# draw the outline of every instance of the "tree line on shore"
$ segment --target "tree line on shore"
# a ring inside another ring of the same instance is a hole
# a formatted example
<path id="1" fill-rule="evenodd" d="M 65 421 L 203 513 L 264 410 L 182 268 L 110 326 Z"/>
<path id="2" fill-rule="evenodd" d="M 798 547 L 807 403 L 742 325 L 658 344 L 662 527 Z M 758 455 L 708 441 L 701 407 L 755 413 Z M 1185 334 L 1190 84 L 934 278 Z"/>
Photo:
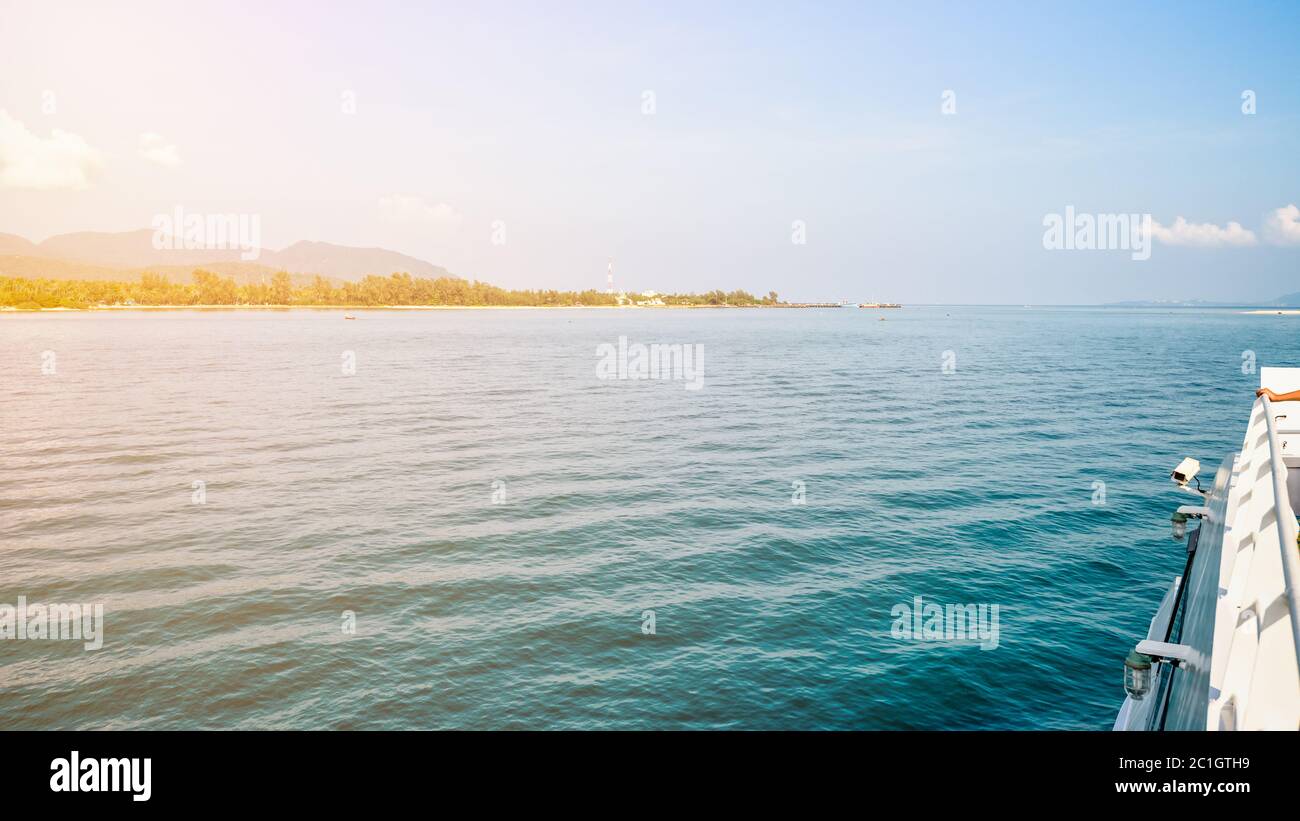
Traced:
<path id="1" fill-rule="evenodd" d="M 143 273 L 139 282 L 0 278 L 0 305 L 24 309 L 53 308 L 86 308 L 116 306 L 266 305 L 281 306 L 611 306 L 620 304 L 620 296 L 597 291 L 509 290 L 485 283 L 452 277 L 418 278 L 399 272 L 387 277 L 370 275 L 358 282 L 346 282 L 336 287 L 331 281 L 317 275 L 309 284 L 295 285 L 288 272 L 276 272 L 268 282 L 242 284 L 209 271 L 194 270 L 191 283 L 173 283 L 160 274 Z M 665 305 L 722 305 L 743 306 L 779 304 L 775 291 L 761 298 L 742 290 L 727 292 L 716 290 L 701 294 L 657 295 Z M 634 295 L 623 299 L 621 304 L 645 299 Z"/>

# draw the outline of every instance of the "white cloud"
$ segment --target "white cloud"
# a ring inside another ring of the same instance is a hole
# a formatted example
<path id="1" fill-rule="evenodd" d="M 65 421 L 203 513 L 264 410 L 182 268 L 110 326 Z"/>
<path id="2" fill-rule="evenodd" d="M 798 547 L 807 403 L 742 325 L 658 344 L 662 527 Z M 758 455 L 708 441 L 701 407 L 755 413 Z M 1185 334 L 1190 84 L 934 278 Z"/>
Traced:
<path id="1" fill-rule="evenodd" d="M 384 219 L 393 222 L 424 225 L 455 230 L 461 225 L 462 217 L 456 210 L 446 203 L 428 204 L 421 196 L 394 194 L 381 197 L 379 201 L 379 209 Z"/>
<path id="2" fill-rule="evenodd" d="M 1300 244 L 1300 209 L 1294 203 L 1276 209 L 1267 216 L 1264 228 L 1264 233 L 1269 242 L 1279 245 L 1295 245 Z"/>
<path id="3" fill-rule="evenodd" d="M 138 152 L 140 157 L 164 166 L 173 167 L 180 165 L 181 161 L 176 146 L 167 142 L 162 136 L 155 133 L 143 133 L 140 135 Z"/>
<path id="4" fill-rule="evenodd" d="M 101 153 L 79 136 L 54 128 L 49 138 L 43 138 L 29 131 L 23 124 L 0 109 L 0 186 L 33 189 L 86 189 L 104 166 Z"/>
<path id="5" fill-rule="evenodd" d="M 1255 232 L 1242 227 L 1240 223 L 1230 220 L 1225 228 L 1213 223 L 1190 223 L 1180 215 L 1170 227 L 1153 221 L 1151 231 L 1153 237 L 1165 244 L 1200 247 L 1253 246 L 1257 242 Z"/>

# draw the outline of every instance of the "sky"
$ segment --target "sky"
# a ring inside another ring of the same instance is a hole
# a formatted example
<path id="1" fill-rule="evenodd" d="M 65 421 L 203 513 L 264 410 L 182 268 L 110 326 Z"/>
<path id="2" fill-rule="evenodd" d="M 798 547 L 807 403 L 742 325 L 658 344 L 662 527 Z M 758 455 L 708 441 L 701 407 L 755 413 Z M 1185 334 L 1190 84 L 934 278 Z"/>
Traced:
<path id="1" fill-rule="evenodd" d="M 38 241 L 67 231 L 134 231 L 172 212 L 256 214 L 264 246 L 277 249 L 301 239 L 390 248 L 444 266 L 456 274 L 514 288 L 603 288 L 611 258 L 618 287 L 673 292 L 739 288 L 803 300 L 885 300 L 915 303 L 1083 304 L 1142 299 L 1267 300 L 1300 288 L 1300 3 L 478 3 L 0 2 L 0 230 Z M 1153 241 L 1148 259 L 1127 249 L 1045 248 L 1046 220 L 1068 208 L 1077 215 L 1150 214 Z"/>

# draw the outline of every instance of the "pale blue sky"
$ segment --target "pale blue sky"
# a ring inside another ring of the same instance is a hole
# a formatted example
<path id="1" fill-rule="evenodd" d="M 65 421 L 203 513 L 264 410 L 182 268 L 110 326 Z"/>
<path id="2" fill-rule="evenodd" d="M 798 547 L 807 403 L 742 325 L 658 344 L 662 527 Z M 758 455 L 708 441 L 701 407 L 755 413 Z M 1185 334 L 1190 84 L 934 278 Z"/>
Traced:
<path id="1" fill-rule="evenodd" d="M 459 274 L 514 287 L 602 287 L 609 256 L 621 285 L 670 291 L 741 287 L 809 299 L 894 299 L 906 302 L 1076 303 L 1146 298 L 1260 299 L 1300 290 L 1300 246 L 1269 239 L 1268 215 L 1300 199 L 1300 10 L 1297 4 L 793 4 L 481 4 L 137 3 L 126 5 L 0 2 L 0 105 L 10 120 L 0 128 L 0 162 L 58 130 L 79 137 L 94 156 L 83 185 L 0 186 L 0 230 L 39 240 L 65 231 L 138 229 L 170 209 L 258 213 L 268 247 L 308 238 L 388 247 L 428 259 Z M 1120 251 L 1044 251 L 1042 219 L 1071 205 L 1083 212 L 1149 212 L 1160 224 L 1238 222 L 1257 237 L 1252 245 L 1209 247 L 1157 243 L 1146 263 Z M 955 92 L 957 114 L 940 114 L 943 90 Z M 807 245 L 790 242 L 795 219 L 807 224 Z M 1257 114 L 1243 115 L 1241 93 L 1256 94 Z M 143 134 L 174 155 L 141 152 Z M 356 114 L 342 112 L 343 91 L 355 94 Z M 643 114 L 643 92 L 654 91 L 655 113 Z M 490 241 L 497 220 L 505 224 L 505 244 Z"/>

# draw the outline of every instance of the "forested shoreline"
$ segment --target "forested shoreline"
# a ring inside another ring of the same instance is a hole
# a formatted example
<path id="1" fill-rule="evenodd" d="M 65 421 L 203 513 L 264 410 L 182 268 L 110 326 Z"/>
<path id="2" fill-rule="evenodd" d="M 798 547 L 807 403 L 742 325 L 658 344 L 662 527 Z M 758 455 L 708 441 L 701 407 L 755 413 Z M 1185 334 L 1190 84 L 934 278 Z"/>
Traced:
<path id="1" fill-rule="evenodd" d="M 0 278 L 0 306 L 33 310 L 47 308 L 83 309 L 142 306 L 295 306 L 314 307 L 456 306 L 473 307 L 508 306 L 528 307 L 610 306 L 648 302 L 647 297 L 604 293 L 599 291 L 509 290 L 485 283 L 453 277 L 417 278 L 401 272 L 385 277 L 371 275 L 358 282 L 335 284 L 323 277 L 315 277 L 309 284 L 295 285 L 288 272 L 276 272 L 268 282 L 239 284 L 233 279 L 200 269 L 194 271 L 190 283 L 175 283 L 158 274 L 144 273 L 138 282 L 116 281 Z M 658 294 L 653 298 L 667 306 L 752 306 L 781 304 L 775 291 L 761 298 L 742 290 L 727 292 L 716 290 L 700 294 Z"/>

